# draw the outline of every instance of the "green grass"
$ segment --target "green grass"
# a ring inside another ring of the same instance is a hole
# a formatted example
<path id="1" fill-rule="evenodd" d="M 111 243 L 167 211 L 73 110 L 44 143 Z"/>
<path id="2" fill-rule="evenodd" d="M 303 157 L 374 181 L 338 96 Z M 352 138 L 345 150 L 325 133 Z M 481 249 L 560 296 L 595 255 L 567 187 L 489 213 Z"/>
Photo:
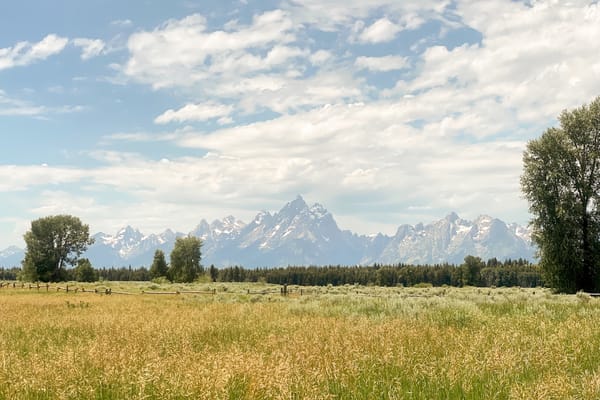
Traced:
<path id="1" fill-rule="evenodd" d="M 213 284 L 180 285 L 106 282 L 101 285 L 137 295 L 49 292 L 24 289 L 0 289 L 0 399 L 369 399 L 600 399 L 600 301 L 584 296 L 559 296 L 542 289 L 497 288 L 388 288 L 355 286 L 310 288 L 285 298 L 277 294 L 252 294 L 260 291 L 279 290 L 278 286 L 239 284 Z M 141 291 L 212 290 L 217 294 L 141 295 Z"/>

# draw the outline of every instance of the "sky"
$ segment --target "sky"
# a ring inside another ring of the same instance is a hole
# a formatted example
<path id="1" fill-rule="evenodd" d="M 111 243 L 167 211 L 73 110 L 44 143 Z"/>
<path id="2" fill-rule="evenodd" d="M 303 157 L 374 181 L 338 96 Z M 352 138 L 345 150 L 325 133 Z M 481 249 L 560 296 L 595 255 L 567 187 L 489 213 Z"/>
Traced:
<path id="1" fill-rule="evenodd" d="M 301 194 L 308 203 L 321 203 L 334 215 L 340 227 L 362 234 L 381 232 L 392 235 L 400 224 L 434 221 L 453 211 L 470 220 L 484 213 L 511 222 L 525 224 L 531 219 L 519 185 L 525 144 L 556 124 L 559 112 L 588 103 L 600 94 L 600 5 L 596 2 L 574 1 L 292 0 L 127 0 L 6 1 L 0 3 L 0 250 L 11 245 L 23 246 L 22 236 L 35 218 L 65 213 L 77 216 L 95 232 L 113 233 L 128 224 L 148 234 L 170 229 L 188 233 L 201 221 L 233 215 L 248 223 L 260 210 L 275 211 Z"/>

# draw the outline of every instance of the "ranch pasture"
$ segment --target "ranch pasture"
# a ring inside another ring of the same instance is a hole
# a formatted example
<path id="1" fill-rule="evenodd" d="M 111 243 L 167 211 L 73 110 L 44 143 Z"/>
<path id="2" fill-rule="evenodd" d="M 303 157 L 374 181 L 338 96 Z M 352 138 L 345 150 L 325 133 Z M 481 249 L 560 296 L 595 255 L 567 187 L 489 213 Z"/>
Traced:
<path id="1" fill-rule="evenodd" d="M 598 399 L 600 394 L 600 300 L 586 295 L 556 295 L 545 289 L 495 288 L 389 288 L 348 285 L 337 287 L 288 287 L 289 294 L 282 297 L 280 285 L 201 283 L 186 285 L 117 282 L 85 285 L 72 283 L 69 290 L 4 286 L 0 290 L 0 399 Z M 149 292 L 170 292 L 160 296 Z"/>

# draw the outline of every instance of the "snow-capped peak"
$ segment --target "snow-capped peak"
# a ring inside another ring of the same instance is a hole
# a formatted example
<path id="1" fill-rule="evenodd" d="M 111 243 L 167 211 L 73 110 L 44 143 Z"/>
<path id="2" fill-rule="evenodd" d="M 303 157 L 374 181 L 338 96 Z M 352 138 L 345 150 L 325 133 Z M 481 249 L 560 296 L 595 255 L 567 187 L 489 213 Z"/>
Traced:
<path id="1" fill-rule="evenodd" d="M 300 213 L 308 208 L 308 206 L 302 197 L 302 196 L 298 195 L 294 201 L 288 203 L 282 208 L 278 214 L 292 217 Z"/>

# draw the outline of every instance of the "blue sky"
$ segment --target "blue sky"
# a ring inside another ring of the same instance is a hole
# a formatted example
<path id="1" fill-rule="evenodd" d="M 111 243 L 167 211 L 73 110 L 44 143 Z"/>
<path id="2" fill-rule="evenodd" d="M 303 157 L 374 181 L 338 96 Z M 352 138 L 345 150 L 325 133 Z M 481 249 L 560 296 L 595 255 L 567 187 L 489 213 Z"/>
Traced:
<path id="1" fill-rule="evenodd" d="M 454 211 L 468 219 L 486 213 L 510 222 L 526 223 L 530 217 L 519 189 L 522 152 L 527 142 L 554 124 L 560 111 L 591 101 L 600 91 L 600 5 L 587 1 L 408 1 L 386 0 L 158 1 L 60 0 L 3 2 L 0 9 L 0 248 L 19 244 L 32 219 L 64 212 L 78 216 L 95 231 L 111 233 L 128 224 L 155 234 L 167 228 L 188 232 L 204 218 L 210 221 L 232 214 L 247 222 L 260 210 L 274 211 L 301 193 L 309 203 L 319 202 L 333 212 L 341 228 L 363 233 L 384 232 L 392 235 L 400 223 L 430 222 Z"/>

